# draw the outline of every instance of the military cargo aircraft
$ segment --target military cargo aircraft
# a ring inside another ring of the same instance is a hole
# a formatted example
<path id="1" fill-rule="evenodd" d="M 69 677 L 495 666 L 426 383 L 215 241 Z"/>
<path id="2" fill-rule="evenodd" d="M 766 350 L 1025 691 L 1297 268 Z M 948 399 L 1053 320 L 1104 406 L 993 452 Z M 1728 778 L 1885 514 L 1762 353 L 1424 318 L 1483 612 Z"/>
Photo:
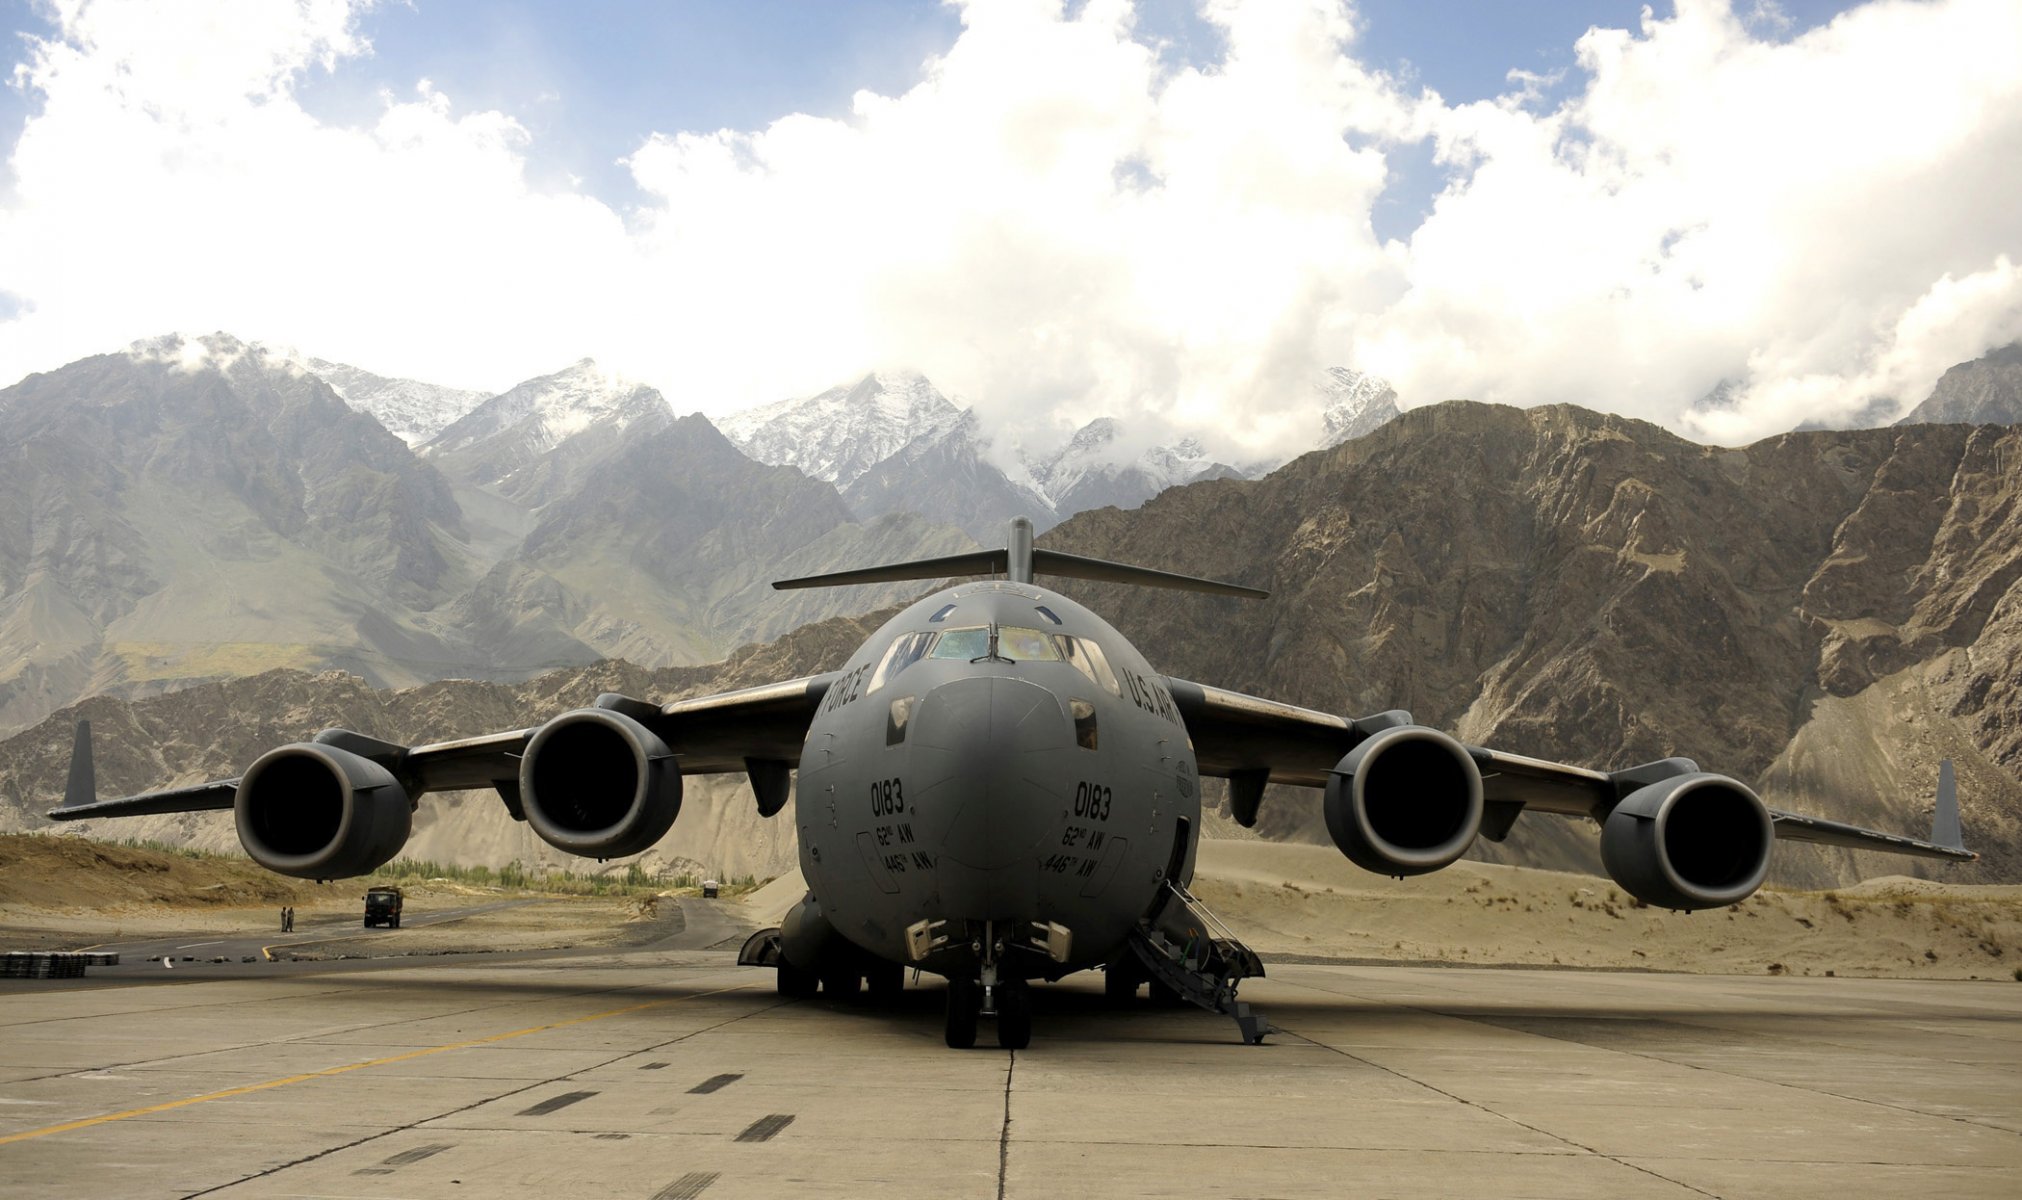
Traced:
<path id="1" fill-rule="evenodd" d="M 1099 967 L 1112 999 L 1133 999 L 1141 988 L 1234 1017 L 1245 1042 L 1261 1041 L 1270 1026 L 1235 996 L 1241 979 L 1262 973 L 1260 961 L 1188 892 L 1201 830 L 1201 776 L 1225 777 L 1234 818 L 1251 826 L 1268 782 L 1324 789 L 1325 824 L 1341 852 L 1365 870 L 1403 878 L 1454 864 L 1480 836 L 1500 842 L 1527 811 L 1598 821 L 1604 867 L 1622 889 L 1650 904 L 1682 911 L 1736 904 L 1760 887 L 1778 838 L 1965 861 L 1949 768 L 1943 774 L 1931 841 L 1772 810 L 1746 785 L 1677 757 L 1609 773 L 1467 745 L 1396 710 L 1352 719 L 1161 675 L 1110 624 L 1035 578 L 1042 575 L 1262 598 L 1263 591 L 1033 547 L 1031 524 L 1017 519 L 1005 548 L 778 582 L 780 589 L 987 575 L 931 594 L 887 621 L 835 672 L 663 704 L 611 694 L 530 728 L 410 748 L 339 729 L 266 752 L 236 778 L 103 801 L 95 799 L 88 726 L 80 724 L 61 820 L 231 809 L 246 853 L 271 871 L 318 881 L 367 874 L 392 859 L 408 840 L 416 798 L 431 792 L 489 788 L 545 841 L 572 854 L 604 860 L 644 852 L 673 826 L 687 775 L 744 771 L 764 817 L 784 811 L 797 767 L 799 858 L 809 891 L 778 927 L 752 936 L 739 961 L 775 969 L 778 990 L 790 996 L 896 994 L 908 968 L 946 977 L 946 1044 L 973 1047 L 981 1015 L 992 1017 L 998 1045 L 1021 1049 L 1032 1035 L 1031 983 Z"/>

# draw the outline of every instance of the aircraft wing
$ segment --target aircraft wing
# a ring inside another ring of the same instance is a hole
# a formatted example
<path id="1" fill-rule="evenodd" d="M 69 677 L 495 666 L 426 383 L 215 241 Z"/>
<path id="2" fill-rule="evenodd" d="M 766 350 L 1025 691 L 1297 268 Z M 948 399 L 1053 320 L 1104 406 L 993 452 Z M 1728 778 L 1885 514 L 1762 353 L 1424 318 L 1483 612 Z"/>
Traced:
<path id="1" fill-rule="evenodd" d="M 1360 741 L 1381 729 L 1410 722 L 1409 713 L 1388 712 L 1356 720 L 1168 676 L 1166 682 L 1191 738 L 1201 774 L 1230 778 L 1232 807 L 1239 823 L 1252 826 L 1264 783 L 1324 788 L 1335 765 Z M 1522 812 L 1533 811 L 1601 819 L 1628 793 L 1650 781 L 1645 769 L 1605 772 L 1474 746 L 1465 747 L 1481 772 L 1486 810 L 1482 834 L 1499 841 Z M 1948 763 L 1941 779 L 1937 824 L 1932 841 L 1901 836 L 1770 808 L 1770 814 L 1778 839 L 1965 862 L 1978 856 L 1959 845 L 1956 802 Z M 1676 769 L 1698 770 L 1689 760 L 1668 760 Z"/>
<path id="2" fill-rule="evenodd" d="M 836 675 L 830 673 L 658 705 L 613 694 L 600 695 L 595 706 L 620 712 L 652 730 L 672 749 L 684 775 L 750 771 L 761 797 L 761 810 L 770 805 L 760 774 L 784 789 L 785 771 L 798 763 L 807 727 Z M 429 792 L 492 788 L 518 816 L 519 759 L 538 726 L 443 742 L 404 747 L 343 729 L 325 730 L 309 740 L 355 753 L 388 769 L 413 798 Z M 88 723 L 80 722 L 64 804 L 46 814 L 55 821 L 233 809 L 238 777 L 103 800 L 95 798 Z"/>

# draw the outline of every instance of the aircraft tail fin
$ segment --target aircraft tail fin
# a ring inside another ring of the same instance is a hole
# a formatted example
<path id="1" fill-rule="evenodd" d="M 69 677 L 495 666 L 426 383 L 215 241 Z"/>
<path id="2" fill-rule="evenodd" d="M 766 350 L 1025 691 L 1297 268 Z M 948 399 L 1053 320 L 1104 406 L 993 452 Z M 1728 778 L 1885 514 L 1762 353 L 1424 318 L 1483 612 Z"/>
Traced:
<path id="1" fill-rule="evenodd" d="M 73 808 L 92 805 L 96 800 L 95 772 L 93 762 L 90 725 L 88 720 L 79 720 L 75 729 L 73 752 L 69 767 L 63 808 Z"/>
<path id="2" fill-rule="evenodd" d="M 1946 759 L 1940 763 L 1938 788 L 1935 802 L 1931 841 L 1941 846 L 1952 848 L 1964 848 L 1953 761 Z"/>
<path id="3" fill-rule="evenodd" d="M 1268 591 L 1055 551 L 1034 548 L 1031 523 L 1023 517 L 1012 519 L 1007 548 L 775 581 L 771 586 L 781 590 L 1002 573 L 1015 582 L 1030 582 L 1038 574 L 1258 599 L 1268 597 Z"/>

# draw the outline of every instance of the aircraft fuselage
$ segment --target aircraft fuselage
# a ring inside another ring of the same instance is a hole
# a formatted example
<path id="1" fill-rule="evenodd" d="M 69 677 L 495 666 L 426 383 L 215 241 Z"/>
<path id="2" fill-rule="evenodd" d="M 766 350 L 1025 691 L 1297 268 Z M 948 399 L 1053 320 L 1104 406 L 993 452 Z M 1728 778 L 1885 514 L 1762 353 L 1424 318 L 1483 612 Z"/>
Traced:
<path id="1" fill-rule="evenodd" d="M 1053 977 L 1108 961 L 1162 893 L 1170 873 L 1189 881 L 1201 816 L 1197 764 L 1177 709 L 1162 679 L 1114 628 L 1071 599 L 1033 584 L 991 581 L 959 585 L 913 604 L 870 637 L 839 673 L 810 725 L 801 761 L 796 803 L 801 866 L 822 919 L 839 935 L 873 956 L 971 980 L 987 960 L 1006 978 Z M 1044 944 L 1046 927 L 1057 927 L 1052 956 Z"/>

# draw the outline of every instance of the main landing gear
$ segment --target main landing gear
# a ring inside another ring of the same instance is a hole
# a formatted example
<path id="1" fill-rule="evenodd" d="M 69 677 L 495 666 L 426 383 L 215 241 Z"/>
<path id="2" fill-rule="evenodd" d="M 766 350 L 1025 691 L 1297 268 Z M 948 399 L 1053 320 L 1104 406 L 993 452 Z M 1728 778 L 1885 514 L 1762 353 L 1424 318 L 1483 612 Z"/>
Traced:
<path id="1" fill-rule="evenodd" d="M 1032 1031 L 1032 997 L 1030 984 L 1023 980 L 1002 980 L 987 989 L 976 981 L 951 978 L 946 992 L 945 1041 L 950 1048 L 972 1049 L 977 1043 L 979 1016 L 994 1015 L 998 1046 L 1010 1050 L 1026 1049 L 1030 1044 Z"/>

